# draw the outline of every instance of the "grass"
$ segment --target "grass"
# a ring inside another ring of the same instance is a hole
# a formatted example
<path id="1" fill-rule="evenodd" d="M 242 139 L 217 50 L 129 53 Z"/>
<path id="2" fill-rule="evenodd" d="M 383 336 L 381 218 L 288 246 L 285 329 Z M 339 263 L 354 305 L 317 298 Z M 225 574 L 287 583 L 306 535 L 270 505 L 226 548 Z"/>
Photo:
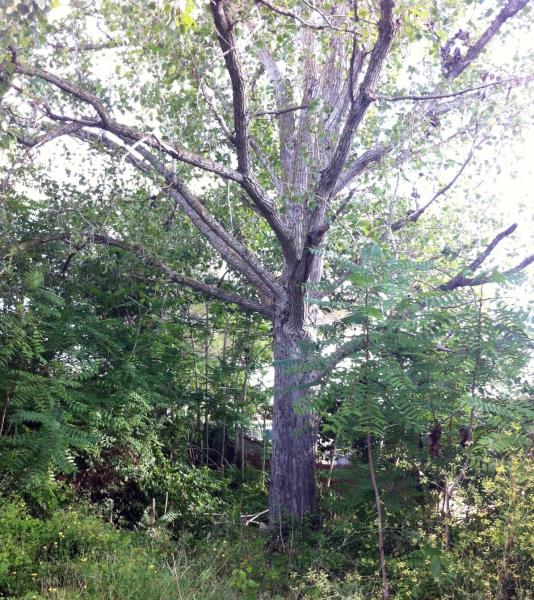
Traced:
<path id="1" fill-rule="evenodd" d="M 55 511 L 47 520 L 32 517 L 21 500 L 11 500 L 0 505 L 0 598 L 12 600 L 212 600 L 310 598 L 341 598 L 359 600 L 357 578 L 345 577 L 343 582 L 328 574 L 311 562 L 305 567 L 297 561 L 297 555 L 272 553 L 268 552 L 268 535 L 262 531 L 236 526 L 219 527 L 200 538 L 185 534 L 174 540 L 166 529 L 160 528 L 150 531 L 121 531 L 83 508 Z"/>

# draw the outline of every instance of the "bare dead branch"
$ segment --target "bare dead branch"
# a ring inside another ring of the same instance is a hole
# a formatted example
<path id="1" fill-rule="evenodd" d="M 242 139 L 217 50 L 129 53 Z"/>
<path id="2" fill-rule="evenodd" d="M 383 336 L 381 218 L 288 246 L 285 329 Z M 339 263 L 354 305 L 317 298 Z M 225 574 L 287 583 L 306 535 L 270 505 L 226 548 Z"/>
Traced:
<path id="1" fill-rule="evenodd" d="M 479 91 L 485 89 L 508 84 L 519 85 L 524 85 L 534 80 L 534 75 L 528 75 L 524 76 L 520 76 L 504 79 L 497 80 L 489 83 L 463 89 L 455 92 L 445 93 L 438 93 L 438 94 L 430 92 L 426 94 L 414 95 L 403 95 L 395 96 L 377 95 L 377 99 L 390 102 L 405 101 L 421 101 L 443 99 L 448 98 L 452 98 Z"/>
<path id="2" fill-rule="evenodd" d="M 512 17 L 527 5 L 529 0 L 509 0 L 500 11 L 497 16 L 474 44 L 469 47 L 464 57 L 457 62 L 447 73 L 447 79 L 451 80 L 457 77 L 473 62 L 478 58 L 490 41 L 497 33 L 505 22 Z"/>
<path id="3" fill-rule="evenodd" d="M 505 230 L 499 233 L 477 257 L 468 265 L 464 271 L 458 274 L 447 282 L 439 286 L 438 289 L 444 291 L 448 291 L 463 287 L 479 286 L 492 281 L 491 275 L 481 275 L 473 277 L 469 277 L 465 274 L 476 271 L 480 267 L 493 251 L 498 244 L 506 237 L 512 234 L 517 229 L 517 224 L 513 224 Z M 502 273 L 506 277 L 512 275 L 521 271 L 534 262 L 534 254 L 527 257 L 516 266 Z"/>
<path id="4" fill-rule="evenodd" d="M 474 149 L 472 148 L 467 157 L 461 165 L 459 169 L 451 180 L 444 186 L 437 191 L 430 200 L 418 209 L 409 213 L 409 214 L 393 223 L 391 226 L 391 231 L 398 231 L 404 227 L 409 223 L 416 223 L 426 210 L 432 205 L 443 195 L 449 191 L 453 187 L 460 177 L 468 164 L 471 160 L 474 154 Z"/>

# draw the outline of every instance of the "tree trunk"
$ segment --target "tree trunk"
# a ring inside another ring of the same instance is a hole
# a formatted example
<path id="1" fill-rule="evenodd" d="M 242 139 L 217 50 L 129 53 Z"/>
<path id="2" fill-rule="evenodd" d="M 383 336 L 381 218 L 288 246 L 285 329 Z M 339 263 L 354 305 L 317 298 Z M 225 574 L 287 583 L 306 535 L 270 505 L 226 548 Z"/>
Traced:
<path id="1" fill-rule="evenodd" d="M 313 412 L 307 402 L 308 390 L 305 384 L 307 375 L 302 371 L 304 357 L 302 345 L 307 341 L 305 333 L 289 330 L 281 323 L 274 321 L 274 345 L 275 375 L 270 495 L 269 500 L 269 522 L 271 529 L 276 529 L 285 519 L 300 520 L 305 515 L 315 511 L 315 455 L 316 427 Z"/>

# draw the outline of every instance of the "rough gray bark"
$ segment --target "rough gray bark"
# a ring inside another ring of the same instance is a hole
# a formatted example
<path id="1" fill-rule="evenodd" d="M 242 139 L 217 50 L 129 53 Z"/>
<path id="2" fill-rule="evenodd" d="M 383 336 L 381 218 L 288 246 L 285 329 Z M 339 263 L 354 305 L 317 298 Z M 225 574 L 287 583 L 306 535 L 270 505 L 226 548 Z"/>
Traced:
<path id="1" fill-rule="evenodd" d="M 284 321 L 275 319 L 274 330 L 275 383 L 274 394 L 273 425 L 270 492 L 269 501 L 269 522 L 273 528 L 286 518 L 302 518 L 305 514 L 315 512 L 315 453 L 316 425 L 313 413 L 306 404 L 307 391 L 305 377 L 301 369 L 301 362 L 303 358 L 303 345 L 307 341 L 302 332 L 285 330 Z"/>

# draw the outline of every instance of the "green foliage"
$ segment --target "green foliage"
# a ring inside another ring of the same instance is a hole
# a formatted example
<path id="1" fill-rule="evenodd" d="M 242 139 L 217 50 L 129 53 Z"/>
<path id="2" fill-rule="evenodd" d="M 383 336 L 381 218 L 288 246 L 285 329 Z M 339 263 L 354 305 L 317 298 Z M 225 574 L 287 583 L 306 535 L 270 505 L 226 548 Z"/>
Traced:
<path id="1" fill-rule="evenodd" d="M 74 470 L 73 448 L 81 449 L 90 443 L 90 438 L 77 426 L 81 420 L 87 418 L 87 411 L 81 400 L 79 388 L 94 372 L 90 367 L 76 369 L 66 362 L 62 362 L 54 351 L 59 337 L 62 337 L 60 314 L 63 302 L 54 292 L 42 286 L 42 274 L 36 270 L 26 275 L 26 306 L 22 303 L 0 315 L 0 396 L 3 400 L 0 468 L 13 477 L 42 480 L 55 471 L 69 473 Z"/>
<path id="2" fill-rule="evenodd" d="M 427 105 L 375 100 L 352 143 L 348 165 L 378 143 L 392 143 L 392 153 L 361 175 L 354 195 L 331 198 L 333 214 L 342 206 L 322 247 L 326 300 L 317 301 L 323 315 L 332 317 L 308 350 L 308 363 L 287 366 L 312 372 L 330 350 L 352 340 L 355 349 L 309 401 L 321 413 L 320 458 L 330 459 L 333 446 L 351 458 L 351 466 L 333 471 L 331 488 L 321 487 L 321 519 L 272 541 L 257 521 L 241 528 L 241 516 L 266 510 L 268 475 L 247 465 L 243 473 L 232 463 L 231 443 L 240 430 L 264 429 L 272 415 L 270 382 L 265 376 L 271 363 L 270 323 L 179 288 L 143 257 L 149 254 L 215 287 L 251 296 L 251 288 L 216 254 L 154 178 L 133 171 L 124 156 L 104 154 L 96 145 L 83 154 L 59 139 L 49 154 L 19 152 L 15 136 L 58 125 L 52 112 L 86 118 L 92 112 L 38 79 L 14 78 L 13 47 L 21 64 L 36 65 L 75 80 L 84 89 L 98 95 L 114 117 L 229 166 L 236 158 L 219 122 L 232 123 L 227 76 L 206 2 L 182 1 L 39 2 L 14 0 L 0 5 L 0 96 L 6 107 L 0 119 L 2 178 L 0 294 L 0 485 L 0 594 L 24 598 L 346 598 L 380 598 L 374 500 L 364 439 L 370 434 L 384 510 L 385 551 L 394 598 L 529 599 L 532 587 L 532 474 L 528 469 L 534 413 L 527 373 L 532 347 L 526 313 L 504 298 L 507 279 L 490 265 L 486 272 L 491 283 L 482 290 L 439 291 L 448 273 L 463 273 L 485 240 L 478 238 L 498 226 L 497 209 L 483 210 L 475 178 L 498 171 L 492 157 L 507 143 L 516 143 L 521 122 L 530 116 L 524 88 L 498 85 L 458 98 L 459 111 L 437 111 L 423 128 L 418 126 Z M 265 44 L 291 85 L 302 67 L 302 48 L 295 21 L 248 2 L 231 2 L 245 77 L 250 131 L 262 151 L 250 161 L 268 196 L 276 197 L 271 170 L 280 176 L 279 118 L 254 115 L 276 105 L 267 71 L 258 64 L 257 51 Z M 470 5 L 449 0 L 433 6 L 419 0 L 398 0 L 395 11 L 399 19 L 395 43 L 380 80 L 379 95 L 419 94 L 433 90 L 447 42 L 456 31 L 480 32 L 500 8 L 497 3 L 475 24 Z M 285 277 L 280 248 L 266 223 L 252 211 L 236 182 L 222 182 L 169 159 L 174 176 L 202 192 L 203 207 L 239 241 L 243 240 L 268 272 Z M 391 225 L 420 207 L 458 171 L 466 145 L 477 151 L 466 178 L 423 216 L 421 234 L 412 223 L 397 231 Z M 370 50 L 376 36 L 376 2 L 358 2 L 357 41 Z M 443 90 L 451 93 L 493 78 L 490 52 Z M 133 254 L 87 242 L 87 233 L 107 232 L 147 250 Z M 325 26 L 317 31 L 317 68 L 344 35 Z M 312 115 L 310 130 L 333 108 L 316 97 L 298 115 Z M 501 72 L 531 73 L 530 59 L 507 54 Z M 278 2 L 311 20 L 323 18 L 308 2 Z M 81 509 L 80 496 L 93 502 L 105 519 L 124 528 L 121 532 Z M 312 183 L 325 165 L 313 163 L 311 146 L 303 149 Z M 286 101 L 297 106 L 302 91 L 293 86 Z M 444 508 L 445 492 L 455 483 L 449 509 Z M 344 271 L 349 273 L 341 288 L 331 284 Z M 339 3 L 324 1 L 325 11 L 334 11 Z M 262 41 L 258 24 L 273 34 Z M 298 202 L 313 204 L 314 200 L 299 194 Z M 63 508 L 77 496 L 73 511 Z M 348 60 L 352 35 L 343 52 Z"/>
<path id="3" fill-rule="evenodd" d="M 477 454 L 494 449 L 498 453 L 525 446 L 526 435 L 534 416 L 525 381 L 532 344 L 527 329 L 528 320 L 525 312 L 471 291 L 441 293 L 413 290 L 412 279 L 416 274 L 421 278 L 428 274 L 429 266 L 386 256 L 377 246 L 371 246 L 363 253 L 362 266 L 354 267 L 342 301 L 336 299 L 323 303 L 325 309 L 343 309 L 346 315 L 336 330 L 325 331 L 325 345 L 335 343 L 338 336 L 346 344 L 348 330 L 357 342 L 351 364 L 339 369 L 332 377 L 331 389 L 321 401 L 326 409 L 324 430 L 336 434 L 341 444 L 348 444 L 367 433 L 391 442 L 397 454 L 401 443 L 410 452 L 407 442 L 416 435 L 427 434 L 438 422 L 449 429 L 447 445 L 439 454 L 450 459 L 459 449 L 457 431 L 472 422 L 473 452 Z M 513 423 L 519 428 L 516 436 L 506 432 Z"/>
<path id="4" fill-rule="evenodd" d="M 185 465 L 171 465 L 167 462 L 162 465 L 156 465 L 145 484 L 146 495 L 149 499 L 152 493 L 158 496 L 160 513 L 164 493 L 169 509 L 173 513 L 172 525 L 181 528 L 199 529 L 203 526 L 213 523 L 214 514 L 220 514 L 228 508 L 228 486 L 229 480 L 213 470 L 206 467 L 200 467 L 193 469 Z M 145 525 L 151 517 L 147 509 L 143 521 Z"/>
<path id="5" fill-rule="evenodd" d="M 67 575 L 74 562 L 82 567 L 87 563 L 104 562 L 107 555 L 118 550 L 124 550 L 132 543 L 139 548 L 139 563 L 146 568 L 149 557 L 130 534 L 120 533 L 96 517 L 86 513 L 83 508 L 54 512 L 49 519 L 39 519 L 32 517 L 24 503 L 16 499 L 9 500 L 4 497 L 0 511 L 1 534 L 0 567 L 0 593 L 12 597 L 18 597 L 30 592 L 41 593 L 47 596 L 53 589 L 52 581 Z M 132 557 L 136 555 L 135 548 L 131 548 Z"/>
<path id="6" fill-rule="evenodd" d="M 231 495 L 227 480 L 211 469 L 192 470 L 189 461 L 205 442 L 203 428 L 198 429 L 197 415 L 211 414 L 210 419 L 224 421 L 229 435 L 235 422 L 245 427 L 255 408 L 266 400 L 251 386 L 246 407 L 241 399 L 243 380 L 241 365 L 244 353 L 252 353 L 252 369 L 261 365 L 261 354 L 254 351 L 257 333 L 239 339 L 240 326 L 250 331 L 253 321 L 235 316 L 232 333 L 228 334 L 231 317 L 212 304 L 206 324 L 197 305 L 185 310 L 179 297 L 172 301 L 158 290 L 149 290 L 131 283 L 117 284 L 118 272 L 126 263 L 113 255 L 103 271 L 89 260 L 82 265 L 79 282 L 66 286 L 51 273 L 45 279 L 39 270 L 28 271 L 22 283 L 13 284 L 25 270 L 24 264 L 15 266 L 3 285 L 3 303 L 0 318 L 1 333 L 0 360 L 3 426 L 1 438 L 0 468 L 10 487 L 24 487 L 37 498 L 41 490 L 49 487 L 57 476 L 69 478 L 79 492 L 89 495 L 94 501 L 111 503 L 113 513 L 136 523 L 155 496 L 162 505 L 166 496 L 177 516 L 175 526 L 190 526 L 210 522 L 210 515 L 221 510 Z M 62 291 L 52 289 L 58 282 Z M 226 354 L 220 357 L 224 345 Z"/>
<path id="7" fill-rule="evenodd" d="M 2 474 L 7 489 L 18 488 L 32 512 L 19 500 L 5 502 L 2 593 L 14 596 L 100 598 L 106 589 L 119 598 L 174 596 L 177 588 L 186 597 L 241 597 L 372 598 L 378 595 L 375 510 L 362 437 L 371 432 L 378 480 L 384 503 L 385 539 L 389 577 L 397 598 L 506 598 L 511 593 L 528 600 L 531 532 L 521 524 L 528 519 L 531 477 L 512 459 L 527 448 L 533 414 L 524 372 L 530 347 L 524 314 L 502 303 L 483 301 L 467 292 L 441 293 L 413 290 L 412 279 L 427 276 L 430 265 L 397 260 L 375 246 L 365 248 L 365 261 L 354 269 L 343 298 L 323 303 L 324 311 L 344 309 L 343 321 L 324 331 L 325 345 L 349 334 L 361 341 L 369 331 L 368 356 L 362 345 L 347 366 L 338 369 L 317 401 L 324 418 L 323 439 L 337 435 L 338 447 L 352 456 L 351 468 L 334 470 L 331 489 L 321 491 L 322 525 L 291 531 L 274 553 L 264 532 L 241 527 L 239 515 L 260 513 L 268 505 L 262 473 L 248 466 L 244 475 L 224 463 L 224 474 L 216 453 L 191 460 L 191 450 L 205 445 L 203 418 L 226 426 L 228 435 L 268 409 L 268 394 L 252 385 L 243 401 L 244 367 L 252 354 L 252 368 L 262 369 L 263 325 L 211 305 L 207 309 L 193 298 L 169 298 L 166 288 L 126 281 L 120 276 L 132 263 L 115 253 L 106 257 L 103 268 L 89 256 L 76 268 L 79 278 L 68 285 L 23 263 L 12 263 L 3 295 L 1 363 L 4 400 L 11 389 L 2 442 Z M 62 509 L 69 486 L 91 498 L 108 521 L 139 528 L 137 535 L 118 531 L 90 517 L 76 517 Z M 436 514 L 435 505 L 442 500 L 442 482 L 456 477 L 469 456 L 468 472 L 454 496 L 451 516 Z M 429 455 L 427 435 L 438 421 L 444 429 L 435 458 Z M 471 442 L 464 448 L 459 444 L 458 427 L 467 425 L 471 411 L 475 414 Z M 444 544 L 444 525 L 450 526 L 450 548 Z M 208 439 L 211 450 L 218 450 L 220 440 Z"/>

